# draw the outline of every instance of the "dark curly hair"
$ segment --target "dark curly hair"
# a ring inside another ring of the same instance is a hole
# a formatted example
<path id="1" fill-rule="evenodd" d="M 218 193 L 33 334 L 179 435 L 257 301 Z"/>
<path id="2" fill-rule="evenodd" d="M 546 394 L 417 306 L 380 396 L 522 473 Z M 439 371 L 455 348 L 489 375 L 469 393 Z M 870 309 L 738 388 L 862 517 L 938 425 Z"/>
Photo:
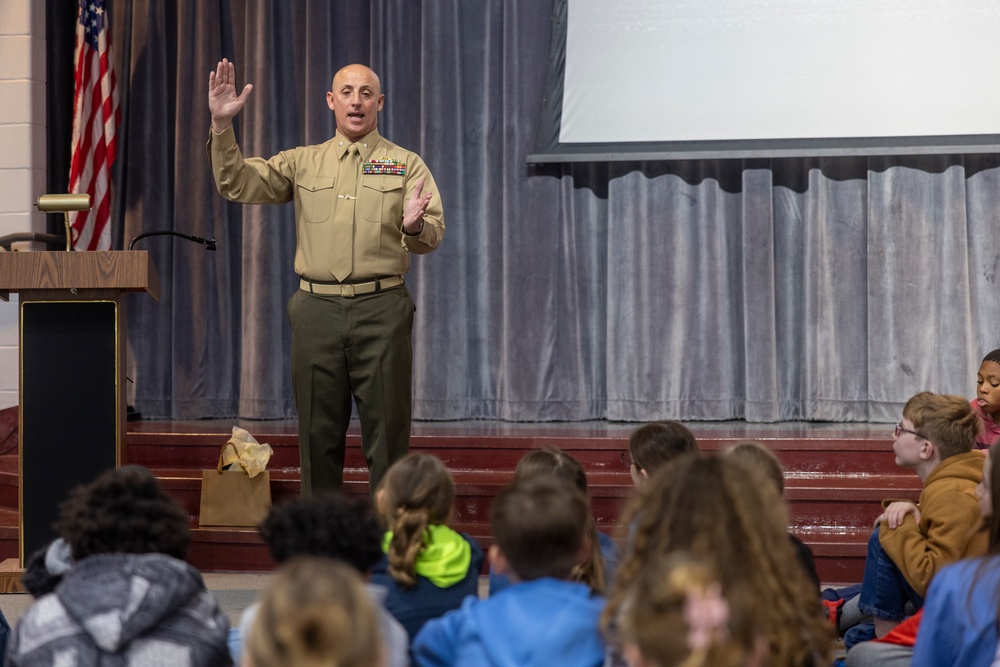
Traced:
<path id="1" fill-rule="evenodd" d="M 269 547 L 273 558 L 279 565 L 298 555 L 322 556 L 343 561 L 365 574 L 384 556 L 381 548 L 381 530 L 366 499 L 353 499 L 336 492 L 327 492 L 307 497 L 300 497 L 275 506 L 260 527 L 260 534 Z"/>
<path id="2" fill-rule="evenodd" d="M 190 518 L 182 506 L 163 491 L 155 477 L 147 468 L 137 465 L 128 465 L 121 468 L 106 471 L 89 484 L 75 488 L 60 506 L 60 516 L 53 528 L 71 547 L 73 558 L 78 561 L 90 555 L 115 552 L 122 553 L 161 553 L 181 559 L 186 558 L 190 536 Z"/>

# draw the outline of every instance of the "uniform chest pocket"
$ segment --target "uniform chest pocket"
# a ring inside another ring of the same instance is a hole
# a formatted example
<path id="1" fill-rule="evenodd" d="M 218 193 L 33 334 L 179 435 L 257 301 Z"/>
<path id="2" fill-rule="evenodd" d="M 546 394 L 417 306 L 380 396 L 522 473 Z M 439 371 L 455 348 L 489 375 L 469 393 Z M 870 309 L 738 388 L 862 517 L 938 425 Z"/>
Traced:
<path id="1" fill-rule="evenodd" d="M 365 176 L 359 189 L 358 200 L 359 211 L 364 219 L 370 222 L 387 223 L 400 223 L 402 219 L 403 203 L 403 176 L 394 176 L 380 175 L 375 177 Z"/>
<path id="2" fill-rule="evenodd" d="M 296 181 L 296 192 L 300 216 L 303 221 L 309 223 L 323 222 L 329 219 L 331 214 L 335 192 L 336 177 L 329 175 L 302 175 Z"/>

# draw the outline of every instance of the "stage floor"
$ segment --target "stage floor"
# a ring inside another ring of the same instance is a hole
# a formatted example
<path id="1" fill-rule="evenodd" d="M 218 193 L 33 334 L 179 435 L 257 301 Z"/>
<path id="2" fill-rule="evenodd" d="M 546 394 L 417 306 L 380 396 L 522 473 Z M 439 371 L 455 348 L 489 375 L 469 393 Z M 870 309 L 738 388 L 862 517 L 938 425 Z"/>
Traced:
<path id="1" fill-rule="evenodd" d="M 749 423 L 742 421 L 707 422 L 682 422 L 698 437 L 712 439 L 788 439 L 792 438 L 853 439 L 892 439 L 893 423 L 801 422 Z M 626 438 L 643 424 L 628 422 L 613 422 L 602 420 L 567 422 L 513 422 L 494 420 L 463 420 L 459 421 L 413 421 L 411 432 L 415 436 L 453 435 L 457 433 L 470 436 L 503 436 L 558 435 L 566 437 L 621 437 Z M 230 432 L 233 426 L 238 426 L 252 433 L 289 435 L 297 433 L 296 420 L 207 419 L 203 420 L 143 420 L 128 423 L 127 430 L 135 433 L 153 432 L 186 434 Z M 349 429 L 349 433 L 360 433 L 360 426 L 355 418 Z"/>

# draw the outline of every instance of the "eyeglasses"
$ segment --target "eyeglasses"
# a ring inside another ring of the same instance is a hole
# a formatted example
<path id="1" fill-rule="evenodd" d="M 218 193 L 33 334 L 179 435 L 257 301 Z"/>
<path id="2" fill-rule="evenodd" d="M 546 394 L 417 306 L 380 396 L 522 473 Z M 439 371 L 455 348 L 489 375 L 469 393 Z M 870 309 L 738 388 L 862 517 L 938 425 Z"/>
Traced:
<path id="1" fill-rule="evenodd" d="M 927 438 L 921 434 L 913 430 L 909 429 L 903 427 L 902 422 L 898 422 L 895 426 L 894 433 L 894 437 L 897 438 L 899 437 L 901 433 L 909 433 L 918 437 L 926 440 Z"/>

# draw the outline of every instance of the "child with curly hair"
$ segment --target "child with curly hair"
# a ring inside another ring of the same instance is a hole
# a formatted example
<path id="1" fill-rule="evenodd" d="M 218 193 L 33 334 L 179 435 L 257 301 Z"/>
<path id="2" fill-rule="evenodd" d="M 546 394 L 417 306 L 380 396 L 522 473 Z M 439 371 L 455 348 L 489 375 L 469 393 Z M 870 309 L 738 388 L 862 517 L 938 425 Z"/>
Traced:
<path id="1" fill-rule="evenodd" d="M 181 667 L 219 667 L 232 664 L 226 644 L 229 621 L 205 586 L 200 573 L 185 561 L 190 539 L 189 516 L 182 506 L 163 491 L 153 474 L 142 466 L 130 465 L 105 472 L 88 485 L 77 487 L 60 506 L 60 516 L 53 528 L 69 547 L 72 560 L 57 587 L 37 599 L 16 624 L 7 646 L 6 665 L 24 667 L 60 665 L 169 664 Z"/>
<path id="2" fill-rule="evenodd" d="M 622 615 L 621 632 L 624 653 L 631 667 L 758 667 L 765 664 L 766 644 L 756 622 L 757 609 L 752 597 L 743 587 L 736 585 L 724 597 L 720 578 L 709 565 L 679 553 L 656 562 L 641 572 L 630 588 Z"/>
<path id="3" fill-rule="evenodd" d="M 388 588 L 384 606 L 401 622 L 412 640 L 427 621 L 458 607 L 466 596 L 478 594 L 478 576 L 483 566 L 483 550 L 470 535 L 455 531 L 449 525 L 454 513 L 455 486 L 450 473 L 438 457 L 421 453 L 411 453 L 391 466 L 376 493 L 376 507 L 387 529 L 382 546 L 387 557 L 372 570 L 371 582 Z"/>
<path id="4" fill-rule="evenodd" d="M 777 667 L 798 667 L 827 664 L 833 631 L 819 611 L 816 589 L 799 563 L 788 534 L 787 510 L 773 485 L 764 480 L 759 473 L 728 457 L 681 457 L 654 475 L 627 507 L 623 523 L 631 529 L 631 547 L 618 571 L 602 623 L 608 638 L 621 649 L 620 628 L 625 628 L 629 595 L 650 571 L 671 555 L 682 551 L 718 573 L 722 596 L 727 597 L 735 591 L 746 591 L 756 602 L 755 622 L 765 645 L 765 663 Z"/>
<path id="5" fill-rule="evenodd" d="M 260 535 L 268 546 L 274 560 L 280 566 L 298 556 L 310 556 L 332 559 L 349 565 L 367 581 L 373 567 L 381 561 L 384 555 L 381 549 L 382 534 L 367 499 L 350 498 L 338 492 L 329 491 L 295 498 L 273 507 L 259 529 Z M 366 582 L 364 589 L 377 614 L 385 667 L 408 667 L 409 637 L 401 625 L 383 606 L 383 601 L 388 592 L 384 587 Z M 245 637 L 249 636 L 259 609 L 259 603 L 254 603 L 243 612 L 238 629 L 231 631 L 229 644 L 234 663 L 239 664 Z"/>

